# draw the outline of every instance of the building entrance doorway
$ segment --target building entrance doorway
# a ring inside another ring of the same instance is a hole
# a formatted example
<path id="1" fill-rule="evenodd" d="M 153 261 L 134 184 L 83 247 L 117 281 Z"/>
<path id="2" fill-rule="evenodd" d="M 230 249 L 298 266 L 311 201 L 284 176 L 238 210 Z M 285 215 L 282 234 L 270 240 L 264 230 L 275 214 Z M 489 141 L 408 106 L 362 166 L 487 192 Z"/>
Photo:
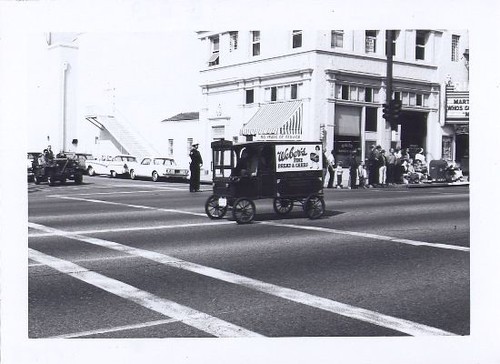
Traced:
<path id="1" fill-rule="evenodd" d="M 456 161 L 460 163 L 460 166 L 465 175 L 469 175 L 469 134 L 456 134 Z"/>
<path id="2" fill-rule="evenodd" d="M 416 112 L 408 111 L 402 111 L 398 122 L 401 126 L 401 148 L 422 148 L 426 149 L 427 123 L 427 113 Z"/>

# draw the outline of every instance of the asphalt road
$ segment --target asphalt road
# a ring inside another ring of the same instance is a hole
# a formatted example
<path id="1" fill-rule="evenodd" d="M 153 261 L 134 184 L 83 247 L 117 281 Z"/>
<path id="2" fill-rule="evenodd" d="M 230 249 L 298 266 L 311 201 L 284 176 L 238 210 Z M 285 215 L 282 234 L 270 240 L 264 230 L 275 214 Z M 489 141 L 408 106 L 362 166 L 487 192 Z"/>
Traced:
<path id="1" fill-rule="evenodd" d="M 212 189 L 206 184 L 200 193 L 189 193 L 187 184 L 87 177 L 79 187 L 69 183 L 63 186 L 28 185 L 29 215 L 29 338 L 153 338 L 176 337 L 337 337 L 470 335 L 469 193 L 468 186 L 418 189 L 396 188 L 361 190 L 325 190 L 326 214 L 320 220 L 308 220 L 297 205 L 287 218 L 273 213 L 272 200 L 258 200 L 256 221 L 247 225 L 239 225 L 230 218 L 211 220 L 204 214 L 204 204 Z"/>

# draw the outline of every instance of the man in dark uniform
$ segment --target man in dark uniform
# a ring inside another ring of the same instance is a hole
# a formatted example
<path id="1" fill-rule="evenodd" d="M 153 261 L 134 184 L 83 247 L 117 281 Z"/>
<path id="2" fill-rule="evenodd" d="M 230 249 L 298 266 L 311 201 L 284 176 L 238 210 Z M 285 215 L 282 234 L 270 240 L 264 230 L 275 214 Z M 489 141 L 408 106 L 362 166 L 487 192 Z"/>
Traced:
<path id="1" fill-rule="evenodd" d="M 190 192 L 198 192 L 200 188 L 200 168 L 202 167 L 203 163 L 201 155 L 198 149 L 198 143 L 194 143 L 191 150 L 189 155 L 191 159 L 190 166 Z"/>
<path id="2" fill-rule="evenodd" d="M 357 153 L 355 150 L 351 152 L 349 159 L 349 188 L 352 189 L 356 189 L 357 187 L 356 180 L 357 182 L 359 164 L 357 158 Z"/>

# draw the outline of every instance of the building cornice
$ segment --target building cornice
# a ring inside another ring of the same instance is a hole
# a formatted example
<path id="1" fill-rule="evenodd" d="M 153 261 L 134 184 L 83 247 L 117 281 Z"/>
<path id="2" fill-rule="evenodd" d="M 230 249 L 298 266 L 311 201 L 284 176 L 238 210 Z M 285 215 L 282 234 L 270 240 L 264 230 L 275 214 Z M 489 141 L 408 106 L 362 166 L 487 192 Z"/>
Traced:
<path id="1" fill-rule="evenodd" d="M 337 81 L 335 80 L 346 81 L 339 78 L 343 76 L 354 78 L 362 79 L 366 80 L 367 79 L 382 82 L 386 80 L 386 76 L 378 74 L 368 73 L 346 70 L 338 70 L 326 69 L 325 74 L 330 77 L 329 81 Z M 440 84 L 436 82 L 433 82 L 425 80 L 408 78 L 397 77 L 393 77 L 393 82 L 396 86 L 403 87 L 411 88 L 411 86 L 424 86 L 430 88 L 439 88 Z"/>
<path id="2" fill-rule="evenodd" d="M 290 70 L 288 71 L 271 73 L 259 76 L 253 76 L 246 78 L 236 78 L 217 81 L 212 82 L 199 85 L 204 89 L 216 87 L 221 87 L 233 85 L 238 84 L 242 84 L 254 82 L 261 83 L 264 81 L 276 79 L 285 77 L 309 75 L 313 73 L 313 68 L 305 68 L 307 69 Z"/>
<path id="3" fill-rule="evenodd" d="M 351 77 L 358 78 L 370 79 L 382 82 L 385 78 L 385 76 L 378 74 L 362 72 L 348 70 L 338 69 L 332 70 L 334 69 L 326 69 L 324 73 L 328 76 L 330 76 L 331 80 L 336 80 L 338 76 L 347 76 Z"/>
<path id="4" fill-rule="evenodd" d="M 309 53 L 313 53 L 318 52 L 315 50 L 308 50 L 304 51 L 297 51 L 292 53 L 288 53 L 275 56 L 267 57 L 256 56 L 256 59 L 252 58 L 252 59 L 240 62 L 233 63 L 225 65 L 217 65 L 208 67 L 201 70 L 200 73 L 204 73 L 218 70 L 240 66 L 245 66 L 250 64 L 254 64 L 261 63 L 288 57 L 304 55 Z"/>
<path id="5" fill-rule="evenodd" d="M 322 55 L 335 56 L 359 59 L 383 63 L 387 63 L 387 59 L 385 56 L 376 54 L 367 54 L 351 53 L 347 51 L 337 50 L 331 50 L 311 49 L 313 50 L 300 51 L 292 53 L 288 53 L 270 57 L 254 59 L 244 61 L 225 65 L 217 65 L 205 68 L 200 71 L 200 73 L 204 73 L 218 70 L 251 64 L 265 62 L 294 56 L 298 56 L 313 53 Z M 419 61 L 405 61 L 396 58 L 392 60 L 394 65 L 398 65 L 409 66 L 428 69 L 437 70 L 438 66 L 434 64 L 427 63 Z"/>

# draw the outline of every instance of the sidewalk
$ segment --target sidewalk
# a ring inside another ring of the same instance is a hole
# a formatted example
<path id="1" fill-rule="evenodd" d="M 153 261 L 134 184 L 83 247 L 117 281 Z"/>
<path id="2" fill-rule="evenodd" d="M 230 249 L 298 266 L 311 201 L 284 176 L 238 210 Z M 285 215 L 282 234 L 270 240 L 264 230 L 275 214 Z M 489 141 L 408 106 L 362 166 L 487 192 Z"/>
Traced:
<path id="1" fill-rule="evenodd" d="M 404 185 L 408 188 L 422 188 L 437 187 L 441 187 L 462 186 L 469 186 L 469 182 L 454 182 L 450 183 L 444 182 L 425 182 L 427 183 L 416 184 L 412 184 Z"/>
<path id="2" fill-rule="evenodd" d="M 421 183 L 409 184 L 400 183 L 402 184 L 397 184 L 386 186 L 379 186 L 368 188 L 364 189 L 386 189 L 409 188 L 423 188 L 442 187 L 465 186 L 469 186 L 470 182 L 455 182 L 451 183 L 443 182 L 425 182 Z M 350 189 L 346 186 L 342 186 L 342 190 L 346 190 Z M 336 187 L 333 187 L 332 190 L 336 190 Z M 326 185 L 323 189 L 327 189 Z M 357 189 L 363 189 L 362 187 Z"/>
<path id="3" fill-rule="evenodd" d="M 446 182 L 424 182 L 416 184 L 406 184 L 402 183 L 389 186 L 381 187 L 372 187 L 375 188 L 419 188 L 442 187 L 465 186 L 469 186 L 469 181 L 465 181 L 463 182 L 454 182 L 450 183 Z M 200 179 L 200 183 L 204 185 L 212 185 L 212 175 L 207 173 L 201 173 Z M 348 177 L 343 179 L 342 188 L 343 190 L 347 190 Z M 327 180 L 325 180 L 324 188 L 327 189 L 326 184 Z M 331 189 L 336 189 L 335 187 L 336 179 L 334 182 L 334 187 Z"/>

